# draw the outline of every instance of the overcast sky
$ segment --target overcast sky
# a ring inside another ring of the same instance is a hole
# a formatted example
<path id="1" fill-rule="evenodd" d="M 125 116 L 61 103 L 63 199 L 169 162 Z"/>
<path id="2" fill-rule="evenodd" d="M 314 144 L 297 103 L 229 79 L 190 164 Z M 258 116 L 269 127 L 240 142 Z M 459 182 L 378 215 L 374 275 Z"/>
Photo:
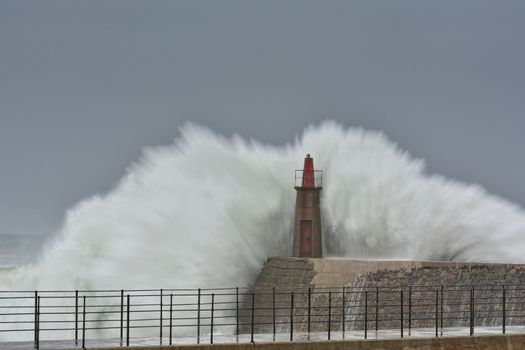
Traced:
<path id="1" fill-rule="evenodd" d="M 143 146 L 170 143 L 186 120 L 200 123 L 228 136 L 235 133 L 278 145 L 290 141 L 309 123 L 331 118 L 344 125 L 384 130 L 387 135 L 416 156 L 426 158 L 429 170 L 468 182 L 478 182 L 491 192 L 525 205 L 525 157 L 524 153 L 525 111 L 525 1 L 442 0 L 436 1 L 350 1 L 247 1 L 142 1 L 0 0 L 0 233 L 49 233 L 59 226 L 66 209 L 85 197 L 107 191 L 124 175 L 127 164 L 138 159 Z"/>

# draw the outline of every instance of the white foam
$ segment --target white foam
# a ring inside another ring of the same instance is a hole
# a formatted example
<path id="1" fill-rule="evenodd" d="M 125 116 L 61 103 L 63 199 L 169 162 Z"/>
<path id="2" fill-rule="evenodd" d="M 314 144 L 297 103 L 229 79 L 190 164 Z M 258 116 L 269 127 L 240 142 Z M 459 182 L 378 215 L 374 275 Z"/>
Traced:
<path id="1" fill-rule="evenodd" d="M 517 205 L 488 194 L 480 186 L 462 184 L 439 176 L 425 174 L 423 161 L 412 158 L 380 133 L 354 129 L 346 129 L 335 123 L 330 122 L 307 128 L 298 140 L 284 147 L 274 147 L 236 137 L 227 139 L 205 128 L 187 125 L 173 144 L 146 150 L 140 160 L 131 166 L 121 183 L 108 194 L 87 199 L 69 211 L 62 229 L 34 266 L 0 273 L 0 289 L 70 289 L 215 287 L 249 285 L 254 279 L 268 256 L 290 255 L 293 211 L 295 198 L 293 171 L 300 168 L 306 152 L 313 155 L 316 168 L 324 170 L 324 188 L 322 194 L 323 231 L 326 255 L 336 257 L 525 262 L 525 215 Z"/>

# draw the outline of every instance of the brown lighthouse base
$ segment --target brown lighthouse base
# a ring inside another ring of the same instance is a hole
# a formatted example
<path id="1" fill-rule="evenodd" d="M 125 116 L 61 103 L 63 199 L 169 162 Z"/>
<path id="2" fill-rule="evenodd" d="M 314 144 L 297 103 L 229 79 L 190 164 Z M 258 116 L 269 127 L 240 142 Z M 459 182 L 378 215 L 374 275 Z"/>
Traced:
<path id="1" fill-rule="evenodd" d="M 322 258 L 322 253 L 321 215 L 320 212 L 320 195 L 321 187 L 296 187 L 297 194 L 296 201 L 294 229 L 293 244 L 293 257 L 301 257 Z"/>

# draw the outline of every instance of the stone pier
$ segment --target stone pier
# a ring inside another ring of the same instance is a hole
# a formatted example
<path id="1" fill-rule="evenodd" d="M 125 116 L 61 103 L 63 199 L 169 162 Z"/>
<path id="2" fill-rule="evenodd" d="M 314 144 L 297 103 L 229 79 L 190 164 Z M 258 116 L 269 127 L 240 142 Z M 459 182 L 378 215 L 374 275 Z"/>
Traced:
<path id="1" fill-rule="evenodd" d="M 440 327 L 469 327 L 471 320 L 471 303 L 474 309 L 473 326 L 500 326 L 505 318 L 506 325 L 523 325 L 525 321 L 525 265 L 498 263 L 450 262 L 333 259 L 332 259 L 298 258 L 275 257 L 267 260 L 253 288 L 256 295 L 256 322 L 265 324 L 256 327 L 257 332 L 273 332 L 273 314 L 276 314 L 277 331 L 285 331 L 289 326 L 293 290 L 293 308 L 294 330 L 305 331 L 308 326 L 313 331 L 325 331 L 329 324 L 333 331 L 369 328 L 396 329 L 401 327 L 401 308 L 403 312 L 403 327 L 435 327 L 437 315 Z M 506 314 L 502 311 L 504 300 Z"/>

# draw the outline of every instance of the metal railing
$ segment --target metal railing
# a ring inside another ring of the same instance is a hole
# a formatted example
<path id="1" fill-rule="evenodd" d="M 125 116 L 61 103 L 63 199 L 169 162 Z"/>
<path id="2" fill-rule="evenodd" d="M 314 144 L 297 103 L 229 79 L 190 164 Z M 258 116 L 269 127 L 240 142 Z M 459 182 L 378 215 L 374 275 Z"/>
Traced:
<path id="1" fill-rule="evenodd" d="M 245 288 L 67 291 L 0 291 L 0 339 L 32 341 L 35 348 L 39 350 L 42 340 L 63 339 L 74 339 L 76 345 L 86 348 L 86 339 L 119 339 L 118 346 L 128 346 L 132 338 L 157 337 L 159 344 L 273 341 L 277 340 L 342 339 L 369 338 L 372 332 L 376 338 L 378 333 L 385 332 L 390 338 L 421 335 L 444 336 L 462 331 L 474 336 L 476 329 L 489 329 L 494 333 L 506 333 L 509 326 L 525 333 L 525 322 L 525 286 L 479 286 L 438 286 L 370 287 L 362 288 L 352 287 L 304 289 L 255 289 Z"/>
<path id="2" fill-rule="evenodd" d="M 316 188 L 322 188 L 323 184 L 323 171 L 321 170 L 314 170 L 311 175 L 308 176 L 312 177 L 314 177 L 309 180 L 313 182 L 313 187 Z M 294 185 L 296 187 L 302 187 L 303 183 L 304 170 L 295 170 L 295 174 Z"/>

